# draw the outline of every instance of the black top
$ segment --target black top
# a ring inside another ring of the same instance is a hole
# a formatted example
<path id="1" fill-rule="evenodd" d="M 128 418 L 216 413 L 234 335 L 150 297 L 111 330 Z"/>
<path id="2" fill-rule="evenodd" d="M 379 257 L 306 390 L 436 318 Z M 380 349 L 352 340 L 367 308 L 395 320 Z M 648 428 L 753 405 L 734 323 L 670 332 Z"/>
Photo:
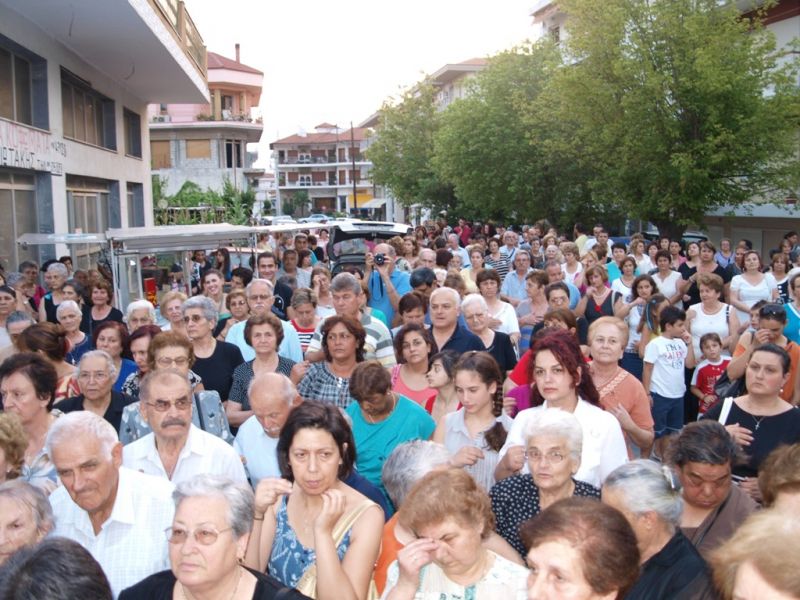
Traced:
<path id="1" fill-rule="evenodd" d="M 122 591 L 119 596 L 119 600 L 172 600 L 176 578 L 170 569 L 149 576 L 138 583 Z M 254 600 L 308 600 L 308 597 L 293 589 L 284 587 L 280 582 L 268 575 L 256 572 L 248 568 L 247 571 L 257 579 L 257 583 L 252 598 Z"/>
<path id="2" fill-rule="evenodd" d="M 706 563 L 692 544 L 679 530 L 662 549 L 643 564 L 639 578 L 625 597 L 626 600 L 694 600 L 717 598 L 714 593 Z"/>
<path id="3" fill-rule="evenodd" d="M 217 391 L 223 401 L 227 401 L 233 379 L 233 371 L 244 362 L 240 349 L 235 345 L 230 343 L 217 341 L 213 354 L 206 358 L 196 358 L 191 370 L 201 377 L 205 389 Z"/>
<path id="4" fill-rule="evenodd" d="M 699 289 L 696 282 L 692 282 L 690 286 L 685 293 L 690 298 L 688 302 L 684 302 L 685 308 L 701 302 L 699 293 Z M 718 264 L 712 273 L 720 276 L 725 284 L 729 283 L 732 278 L 731 272 Z M 682 275 L 683 280 L 687 280 L 697 272 L 697 267 L 689 267 L 684 263 L 678 268 L 678 272 Z"/>
<path id="5" fill-rule="evenodd" d="M 116 391 L 111 390 L 111 401 L 103 417 L 107 421 L 113 425 L 118 434 L 119 433 L 121 424 L 121 419 L 124 408 L 129 404 L 138 400 Z M 68 398 L 56 404 L 54 407 L 65 413 L 84 410 L 84 394 Z"/>
<path id="6" fill-rule="evenodd" d="M 495 331 L 492 343 L 486 350 L 497 362 L 501 369 L 501 373 L 505 373 L 513 369 L 517 363 L 517 359 L 515 351 L 509 335 L 503 332 Z"/>
<path id="7" fill-rule="evenodd" d="M 734 401 L 725 424 L 737 424 L 752 431 L 753 440 L 749 446 L 742 448 L 748 457 L 748 462 L 742 465 L 734 466 L 732 470 L 735 475 L 743 477 L 757 477 L 760 464 L 773 450 L 782 444 L 792 444 L 800 442 L 800 410 L 793 408 L 781 414 L 770 416 L 757 417 L 742 409 Z M 719 402 L 706 413 L 703 418 L 718 420 L 722 410 L 723 402 Z"/>
<path id="8" fill-rule="evenodd" d="M 276 280 L 273 291 L 274 300 L 271 311 L 283 320 L 288 320 L 287 310 L 290 305 L 293 292 L 292 288 L 280 281 Z"/>
<path id="9" fill-rule="evenodd" d="M 91 317 L 91 313 L 89 311 L 88 328 L 85 332 L 91 335 L 94 330 L 102 323 L 108 321 L 112 321 L 122 323 L 124 322 L 123 317 L 123 313 L 115 307 L 112 307 L 111 310 L 105 318 L 97 320 Z"/>
<path id="10" fill-rule="evenodd" d="M 486 348 L 480 338 L 465 328 L 457 324 L 455 330 L 452 335 L 439 351 L 449 350 L 453 350 L 459 353 L 471 351 L 486 351 Z"/>

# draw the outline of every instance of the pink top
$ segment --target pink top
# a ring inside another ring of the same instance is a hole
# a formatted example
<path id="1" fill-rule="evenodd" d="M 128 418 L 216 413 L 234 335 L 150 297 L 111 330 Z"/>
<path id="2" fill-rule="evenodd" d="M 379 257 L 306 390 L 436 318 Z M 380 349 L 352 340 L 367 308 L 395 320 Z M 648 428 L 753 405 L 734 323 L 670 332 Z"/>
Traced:
<path id="1" fill-rule="evenodd" d="M 407 386 L 400 375 L 400 370 L 402 365 L 398 364 L 393 367 L 391 372 L 392 384 L 392 390 L 414 401 L 424 407 L 429 399 L 436 396 L 437 392 L 435 388 L 426 387 L 419 390 L 413 390 Z"/>

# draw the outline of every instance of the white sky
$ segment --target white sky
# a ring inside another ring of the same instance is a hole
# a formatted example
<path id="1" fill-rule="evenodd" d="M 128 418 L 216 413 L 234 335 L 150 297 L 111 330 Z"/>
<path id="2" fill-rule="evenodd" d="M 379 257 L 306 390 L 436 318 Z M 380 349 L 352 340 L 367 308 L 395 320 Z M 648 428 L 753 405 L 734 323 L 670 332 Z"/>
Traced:
<path id="1" fill-rule="evenodd" d="M 477 57 L 485 57 L 516 45 L 532 35 L 530 12 L 533 0 L 406 0 L 400 3 L 377 0 L 186 0 L 186 5 L 209 50 L 235 59 L 234 43 L 241 44 L 241 62 L 265 72 L 261 103 L 264 127 L 258 164 L 268 166 L 269 142 L 296 133 L 300 128 L 312 133 L 315 125 L 326 121 L 347 128 L 351 121 L 356 125 L 376 111 L 386 99 L 445 65 Z"/>

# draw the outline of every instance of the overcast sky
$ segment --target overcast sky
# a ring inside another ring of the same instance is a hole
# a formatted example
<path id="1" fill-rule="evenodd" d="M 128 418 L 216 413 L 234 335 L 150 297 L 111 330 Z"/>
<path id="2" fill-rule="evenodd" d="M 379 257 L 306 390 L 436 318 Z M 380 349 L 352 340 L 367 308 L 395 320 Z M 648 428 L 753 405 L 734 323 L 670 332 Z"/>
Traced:
<path id="1" fill-rule="evenodd" d="M 385 100 L 446 64 L 491 55 L 516 45 L 532 35 L 533 28 L 529 14 L 534 0 L 408 0 L 392 3 L 379 0 L 228 0 L 221 2 L 206 0 L 186 0 L 186 5 L 209 50 L 231 58 L 235 58 L 234 43 L 241 44 L 241 61 L 264 72 L 264 84 L 261 103 L 264 125 L 259 164 L 267 167 L 268 142 L 296 133 L 301 128 L 310 133 L 318 123 L 328 122 L 345 127 L 351 122 L 357 124 L 375 112 Z"/>

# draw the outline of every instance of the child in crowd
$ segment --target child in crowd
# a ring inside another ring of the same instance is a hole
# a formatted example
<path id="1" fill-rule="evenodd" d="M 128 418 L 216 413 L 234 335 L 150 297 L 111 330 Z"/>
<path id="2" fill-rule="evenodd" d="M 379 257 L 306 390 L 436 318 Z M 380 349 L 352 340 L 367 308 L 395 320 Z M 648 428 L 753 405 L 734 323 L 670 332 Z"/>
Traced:
<path id="1" fill-rule="evenodd" d="M 644 358 L 646 345 L 661 334 L 661 330 L 659 322 L 659 315 L 662 309 L 670 305 L 668 299 L 662 294 L 658 293 L 652 295 L 650 299 L 645 305 L 642 316 L 637 329 L 640 335 L 639 355 Z"/>
<path id="2" fill-rule="evenodd" d="M 702 352 L 703 360 L 699 363 L 692 376 L 690 391 L 698 400 L 698 413 L 700 417 L 719 400 L 715 392 L 714 387 L 717 380 L 725 371 L 731 359 L 727 356 L 722 356 L 722 344 L 719 334 L 711 332 L 702 336 L 700 340 L 700 347 Z"/>
<path id="3" fill-rule="evenodd" d="M 672 433 L 677 433 L 683 427 L 683 400 L 686 390 L 684 371 L 686 363 L 694 364 L 693 347 L 690 333 L 685 330 L 686 315 L 683 310 L 673 306 L 669 306 L 662 309 L 659 316 L 661 335 L 653 339 L 647 344 L 644 355 L 643 385 L 650 395 L 658 457 L 662 457 L 666 436 Z"/>

